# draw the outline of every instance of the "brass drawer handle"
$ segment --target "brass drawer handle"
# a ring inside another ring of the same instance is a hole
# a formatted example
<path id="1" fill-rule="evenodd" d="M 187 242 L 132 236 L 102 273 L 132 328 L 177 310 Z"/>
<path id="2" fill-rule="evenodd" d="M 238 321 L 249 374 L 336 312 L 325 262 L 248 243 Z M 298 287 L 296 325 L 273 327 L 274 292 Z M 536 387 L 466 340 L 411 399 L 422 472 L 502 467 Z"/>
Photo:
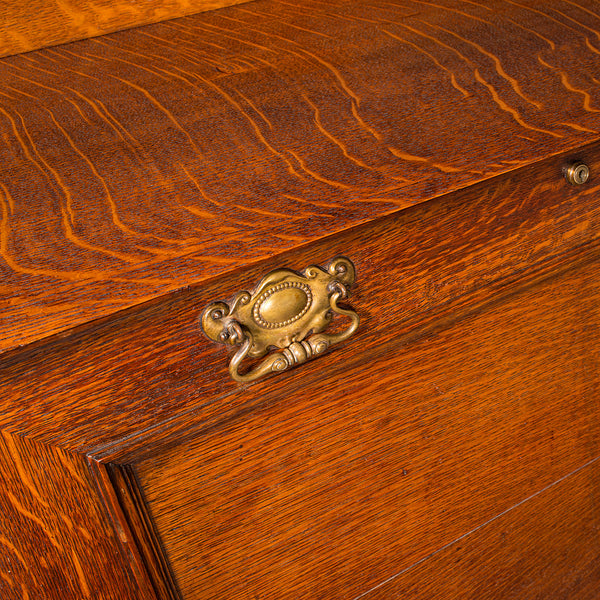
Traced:
<path id="1" fill-rule="evenodd" d="M 230 305 L 224 302 L 211 303 L 205 310 L 202 317 L 203 331 L 211 340 L 225 344 L 241 345 L 229 364 L 230 377 L 239 382 L 249 382 L 269 373 L 283 371 L 322 353 L 331 346 L 345 340 L 352 335 L 359 325 L 359 317 L 353 309 L 338 307 L 338 302 L 348 296 L 347 288 L 355 281 L 355 267 L 348 258 L 339 257 L 331 261 L 326 270 L 316 266 L 309 266 L 301 275 L 289 269 L 278 269 L 268 274 L 261 280 L 253 294 L 243 290 L 236 295 Z M 345 315 L 351 319 L 351 325 L 341 333 L 323 333 L 331 321 L 334 314 Z M 262 358 L 274 347 L 278 349 L 253 368 L 244 373 L 240 373 L 241 362 L 246 358 Z"/>

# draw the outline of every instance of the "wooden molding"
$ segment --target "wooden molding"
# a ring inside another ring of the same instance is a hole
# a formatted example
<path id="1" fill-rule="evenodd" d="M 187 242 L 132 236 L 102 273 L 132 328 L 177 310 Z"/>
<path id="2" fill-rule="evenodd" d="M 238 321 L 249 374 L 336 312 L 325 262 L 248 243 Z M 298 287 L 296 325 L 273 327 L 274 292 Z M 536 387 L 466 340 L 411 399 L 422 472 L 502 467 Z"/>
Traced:
<path id="1" fill-rule="evenodd" d="M 17 54 L 64 43 L 102 35 L 108 33 L 242 3 L 250 0 L 52 0 L 6 0 L 0 4 L 0 57 Z"/>

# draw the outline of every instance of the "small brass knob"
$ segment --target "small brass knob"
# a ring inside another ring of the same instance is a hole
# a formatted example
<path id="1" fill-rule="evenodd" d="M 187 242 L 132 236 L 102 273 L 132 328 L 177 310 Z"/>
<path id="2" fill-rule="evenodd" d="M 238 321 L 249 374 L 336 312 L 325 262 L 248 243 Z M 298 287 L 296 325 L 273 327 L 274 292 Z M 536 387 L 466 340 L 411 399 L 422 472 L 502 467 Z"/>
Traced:
<path id="1" fill-rule="evenodd" d="M 584 163 L 580 161 L 577 161 L 565 168 L 564 173 L 566 180 L 572 185 L 581 185 L 587 182 L 589 178 L 590 174 L 590 170 L 588 166 Z"/>

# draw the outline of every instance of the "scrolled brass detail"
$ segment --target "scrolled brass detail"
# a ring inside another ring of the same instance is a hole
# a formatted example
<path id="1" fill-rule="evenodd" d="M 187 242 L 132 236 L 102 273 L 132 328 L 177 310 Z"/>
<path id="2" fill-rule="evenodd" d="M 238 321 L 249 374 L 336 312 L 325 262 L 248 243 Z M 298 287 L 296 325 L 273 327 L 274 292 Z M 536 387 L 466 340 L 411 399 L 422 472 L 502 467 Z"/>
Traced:
<path id="1" fill-rule="evenodd" d="M 344 341 L 355 332 L 359 324 L 359 317 L 353 309 L 339 307 L 338 302 L 347 298 L 349 288 L 355 281 L 355 267 L 348 258 L 339 257 L 331 261 L 326 270 L 316 266 L 310 266 L 301 273 L 286 269 L 279 269 L 268 274 L 260 282 L 252 294 L 246 291 L 239 292 L 230 303 L 214 302 L 205 309 L 202 318 L 202 327 L 207 337 L 216 342 L 239 347 L 228 366 L 233 379 L 240 382 L 248 382 L 270 373 L 279 372 L 303 363 L 321 354 L 333 345 Z M 324 333 L 335 314 L 350 318 L 350 326 L 340 333 Z M 258 365 L 250 369 L 242 369 L 242 360 L 247 359 L 263 359 Z"/>

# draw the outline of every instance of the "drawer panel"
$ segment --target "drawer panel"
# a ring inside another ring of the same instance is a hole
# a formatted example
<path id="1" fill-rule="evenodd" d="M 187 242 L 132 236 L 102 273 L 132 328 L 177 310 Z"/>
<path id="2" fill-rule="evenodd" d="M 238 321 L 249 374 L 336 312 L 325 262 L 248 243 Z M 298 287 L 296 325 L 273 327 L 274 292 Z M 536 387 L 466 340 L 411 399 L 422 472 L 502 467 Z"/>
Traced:
<path id="1" fill-rule="evenodd" d="M 390 600 L 394 599 L 433 600 L 449 596 L 466 600 L 475 600 L 491 597 L 525 600 L 544 599 L 594 600 L 600 596 L 600 541 L 597 534 L 599 525 L 597 499 L 600 486 L 597 460 L 539 493 L 528 501 L 488 523 L 433 556 L 363 596 L 364 600 Z"/>
<path id="2" fill-rule="evenodd" d="M 41 409 L 49 418 L 35 436 L 101 456 L 120 449 L 145 452 L 147 432 L 201 407 L 205 419 L 221 419 L 225 397 L 240 405 L 274 386 L 287 386 L 309 374 L 344 364 L 360 355 L 366 358 L 392 339 L 499 292 L 500 288 L 558 261 L 569 260 L 567 254 L 596 241 L 600 227 L 600 185 L 595 173 L 600 171 L 600 147 L 595 145 L 551 158 L 531 168 L 525 168 L 329 237 L 309 246 L 231 273 L 200 287 L 186 289 L 65 334 L 61 334 L 7 355 L 0 370 L 0 383 L 5 391 L 4 408 L 0 420 L 5 426 L 24 434 L 33 433 L 27 426 Z M 241 289 L 250 289 L 270 270 L 283 267 L 301 269 L 312 264 L 324 265 L 336 255 L 346 255 L 354 261 L 358 275 L 350 301 L 360 315 L 363 324 L 353 338 L 317 360 L 256 385 L 251 393 L 229 378 L 227 350 L 202 336 L 198 320 L 205 306 L 216 300 L 228 300 Z M 561 176 L 562 165 L 578 157 L 591 165 L 592 179 L 580 188 L 569 186 Z M 170 426 L 174 438 L 186 433 Z"/>
<path id="3" fill-rule="evenodd" d="M 245 393 L 255 401 L 208 422 L 200 412 L 188 416 L 180 442 L 140 461 L 133 467 L 184 599 L 257 598 L 355 598 L 565 476 L 599 454 L 600 417 L 598 410 L 600 323 L 599 260 L 570 267 L 546 282 L 534 283 L 409 340 L 393 340 L 346 366 L 328 361 L 302 378 Z M 539 533 L 534 526 L 529 535 L 535 540 Z"/>

